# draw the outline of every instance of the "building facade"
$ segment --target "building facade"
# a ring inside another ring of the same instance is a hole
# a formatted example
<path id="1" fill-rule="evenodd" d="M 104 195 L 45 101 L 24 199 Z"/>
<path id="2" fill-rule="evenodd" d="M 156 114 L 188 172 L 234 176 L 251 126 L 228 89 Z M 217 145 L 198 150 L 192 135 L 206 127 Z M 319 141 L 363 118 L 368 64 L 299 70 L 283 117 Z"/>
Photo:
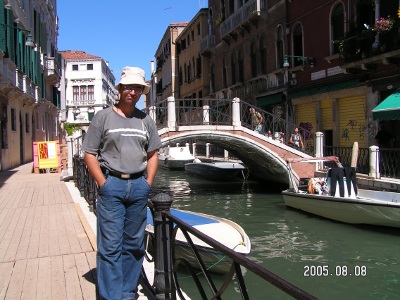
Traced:
<path id="1" fill-rule="evenodd" d="M 0 131 L 1 135 L 0 144 L 1 149 L 0 156 L 0 170 L 6 170 L 24 163 L 33 161 L 33 142 L 60 140 L 60 135 L 57 124 L 60 99 L 58 89 L 61 75 L 60 64 L 60 58 L 57 48 L 58 24 L 56 0 L 28 1 L 0 0 L 0 112 L 1 118 Z"/>
<path id="2" fill-rule="evenodd" d="M 361 1 L 346 0 L 348 1 L 309 1 L 300 3 L 294 1 L 287 3 L 287 65 L 289 81 L 287 96 L 291 104 L 294 122 L 299 126 L 312 132 L 320 131 L 324 133 L 325 145 L 330 146 L 351 147 L 355 141 L 360 147 L 368 147 L 376 144 L 375 137 L 382 124 L 372 118 L 372 110 L 375 106 L 398 88 L 400 83 L 399 78 L 400 40 L 397 13 L 400 5 L 394 1 L 365 0 Z M 373 29 L 377 19 L 392 16 L 393 24 L 392 28 L 380 32 Z M 395 138 L 393 146 L 400 146 L 399 136 L 394 129 L 399 125 L 397 120 L 389 121 L 389 129 Z"/>
<path id="3" fill-rule="evenodd" d="M 115 78 L 109 67 L 108 62 L 97 56 L 89 54 L 83 51 L 72 50 L 60 51 L 63 59 L 63 74 L 60 87 L 61 95 L 61 116 L 60 120 L 62 123 L 79 124 L 86 127 L 90 122 L 96 112 L 114 104 L 116 96 L 115 83 Z"/>
<path id="4" fill-rule="evenodd" d="M 209 76 L 210 70 L 209 53 L 201 48 L 204 38 L 208 37 L 208 9 L 201 9 L 180 34 L 177 38 L 175 42 L 177 50 L 178 72 L 179 98 L 179 103 L 176 104 L 179 109 L 179 118 L 191 124 L 201 121 L 203 113 L 203 106 L 207 102 L 203 102 L 203 98 L 209 95 L 210 89 L 210 81 Z M 190 115 L 188 111 L 192 112 Z M 194 120 L 198 118 L 201 120 Z"/>

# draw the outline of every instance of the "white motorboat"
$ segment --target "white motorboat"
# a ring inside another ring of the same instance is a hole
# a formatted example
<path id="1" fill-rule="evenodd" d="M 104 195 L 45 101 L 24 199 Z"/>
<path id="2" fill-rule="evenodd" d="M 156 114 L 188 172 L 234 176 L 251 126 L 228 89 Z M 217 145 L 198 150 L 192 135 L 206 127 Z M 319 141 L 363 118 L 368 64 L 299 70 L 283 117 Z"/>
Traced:
<path id="1" fill-rule="evenodd" d="M 249 254 L 251 250 L 251 243 L 249 238 L 242 227 L 236 223 L 230 220 L 205 214 L 173 209 L 169 211 L 176 217 L 199 231 L 238 253 L 245 255 Z M 200 239 L 189 233 L 189 235 L 196 247 L 206 267 L 210 272 L 223 274 L 229 272 L 232 262 L 230 259 Z M 177 229 L 175 240 L 175 258 L 185 258 L 193 268 L 199 268 L 198 263 L 185 237 L 180 229 Z M 149 254 L 153 255 L 152 243 L 150 242 L 154 236 L 154 231 L 153 218 L 150 209 L 148 209 L 146 232 L 146 248 Z"/>
<path id="2" fill-rule="evenodd" d="M 323 157 L 325 158 L 307 159 L 296 159 L 288 160 L 289 169 L 291 174 L 291 185 L 288 190 L 282 192 L 286 206 L 301 210 L 316 215 L 333 220 L 351 224 L 362 224 L 393 227 L 400 228 L 400 194 L 393 192 L 366 190 L 357 188 L 355 172 L 354 168 L 343 168 L 339 162 L 338 157 Z M 335 161 L 339 167 L 328 170 L 326 178 L 311 178 L 308 185 L 307 191 L 301 190 L 295 181 L 291 169 L 290 164 L 294 162 L 303 162 L 310 162 Z"/>
<path id="3" fill-rule="evenodd" d="M 184 167 L 186 172 L 199 176 L 203 177 L 207 179 L 225 181 L 233 180 L 240 177 L 238 176 L 242 174 L 246 167 L 240 163 L 234 162 L 226 162 L 222 161 L 210 162 L 203 162 L 199 159 L 195 159 L 192 163 L 186 163 Z"/>
<path id="4" fill-rule="evenodd" d="M 196 158 L 190 153 L 189 144 L 187 144 L 183 147 L 179 146 L 172 147 L 168 146 L 160 149 L 158 155 L 159 166 L 164 167 L 170 169 L 184 169 L 185 164 L 193 161 Z"/>

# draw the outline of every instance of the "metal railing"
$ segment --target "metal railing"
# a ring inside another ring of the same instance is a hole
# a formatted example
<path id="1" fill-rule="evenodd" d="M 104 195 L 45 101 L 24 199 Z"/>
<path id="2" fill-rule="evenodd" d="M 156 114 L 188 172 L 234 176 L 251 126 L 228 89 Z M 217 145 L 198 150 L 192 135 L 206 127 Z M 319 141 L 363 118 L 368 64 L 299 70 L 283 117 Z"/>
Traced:
<path id="1" fill-rule="evenodd" d="M 196 105 L 197 99 L 175 99 L 175 108 L 176 126 L 216 125 L 219 126 L 232 126 L 233 120 L 232 113 L 232 99 L 203 99 L 201 105 Z M 314 155 L 315 147 L 315 135 L 311 130 L 295 124 L 279 116 L 261 109 L 254 105 L 240 100 L 239 104 L 240 106 L 239 110 L 241 126 L 252 129 L 252 123 L 249 109 L 253 108 L 263 116 L 263 130 L 262 134 L 266 134 L 270 130 L 273 137 L 283 141 L 283 143 L 288 144 L 291 134 L 297 126 L 304 142 L 304 152 L 310 155 Z M 158 128 L 168 127 L 168 103 L 166 99 L 157 103 L 155 107 L 155 113 L 156 123 Z"/>
<path id="2" fill-rule="evenodd" d="M 208 299 L 207 294 L 212 294 L 211 299 L 221 299 L 229 284 L 235 279 L 238 284 L 242 299 L 250 299 L 242 271 L 242 267 L 283 291 L 295 299 L 317 299 L 316 297 L 297 287 L 242 255 L 225 246 L 172 215 L 169 211 L 172 201 L 168 194 L 159 193 L 148 203 L 153 212 L 154 238 L 150 240 L 155 252 L 154 260 L 154 285 L 150 286 L 146 273 L 142 271 L 140 282 L 146 285 L 146 290 L 157 299 L 176 299 L 176 294 L 181 299 L 186 299 L 180 288 L 180 280 L 178 276 L 178 267 L 183 266 L 189 271 L 194 281 L 201 299 Z M 190 237 L 189 233 L 197 237 L 211 246 L 232 261 L 231 269 L 226 276 L 222 285 L 218 288 L 210 273 L 206 268 L 199 253 Z M 75 185 L 96 214 L 97 187 L 82 158 L 75 154 L 73 168 Z M 199 271 L 192 268 L 185 258 L 174 259 L 174 240 L 178 228 L 182 231 L 201 268 L 201 275 L 207 280 L 200 280 Z"/>
<path id="3" fill-rule="evenodd" d="M 379 164 L 380 174 L 382 177 L 395 178 L 400 178 L 400 149 L 396 148 L 392 149 L 388 148 L 379 148 Z M 352 154 L 352 147 L 338 147 L 324 146 L 324 156 L 337 156 L 342 164 L 345 166 L 350 166 L 351 162 Z M 369 155 L 369 148 L 359 148 L 359 150 L 356 169 L 358 173 L 367 174 L 369 173 L 370 160 Z"/>

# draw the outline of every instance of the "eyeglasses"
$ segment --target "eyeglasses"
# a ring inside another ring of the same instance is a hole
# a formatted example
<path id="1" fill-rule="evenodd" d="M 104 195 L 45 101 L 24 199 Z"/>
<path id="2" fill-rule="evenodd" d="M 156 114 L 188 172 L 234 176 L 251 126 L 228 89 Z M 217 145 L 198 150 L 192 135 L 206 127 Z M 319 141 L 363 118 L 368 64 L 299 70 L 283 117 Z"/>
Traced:
<path id="1" fill-rule="evenodd" d="M 142 87 L 132 86 L 128 86 L 122 85 L 122 90 L 127 91 L 134 91 L 136 93 L 141 93 L 143 92 L 143 88 Z"/>

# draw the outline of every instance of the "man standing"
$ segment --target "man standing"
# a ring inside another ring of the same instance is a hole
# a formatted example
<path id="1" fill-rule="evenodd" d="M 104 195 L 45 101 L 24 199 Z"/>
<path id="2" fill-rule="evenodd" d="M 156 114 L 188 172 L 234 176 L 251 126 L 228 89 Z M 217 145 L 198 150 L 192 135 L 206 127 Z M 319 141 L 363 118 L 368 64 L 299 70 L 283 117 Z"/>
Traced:
<path id="1" fill-rule="evenodd" d="M 161 144 L 154 121 L 147 115 L 135 107 L 142 94 L 147 94 L 151 88 L 145 83 L 145 74 L 142 69 L 134 67 L 125 67 L 122 71 L 120 82 L 115 86 L 120 95 L 118 104 L 98 112 L 92 120 L 83 143 L 84 159 L 91 174 L 94 178 L 98 186 L 97 213 L 97 267 L 98 289 L 101 299 L 137 299 L 137 287 L 144 256 L 144 237 L 147 214 L 146 210 L 147 206 L 148 196 L 156 174 L 158 165 L 158 156 L 157 151 Z"/>
<path id="2" fill-rule="evenodd" d="M 259 133 L 262 133 L 262 126 L 263 118 L 261 114 L 262 113 L 257 112 L 252 106 L 249 110 L 251 117 L 251 121 L 252 129 L 255 131 Z"/>

